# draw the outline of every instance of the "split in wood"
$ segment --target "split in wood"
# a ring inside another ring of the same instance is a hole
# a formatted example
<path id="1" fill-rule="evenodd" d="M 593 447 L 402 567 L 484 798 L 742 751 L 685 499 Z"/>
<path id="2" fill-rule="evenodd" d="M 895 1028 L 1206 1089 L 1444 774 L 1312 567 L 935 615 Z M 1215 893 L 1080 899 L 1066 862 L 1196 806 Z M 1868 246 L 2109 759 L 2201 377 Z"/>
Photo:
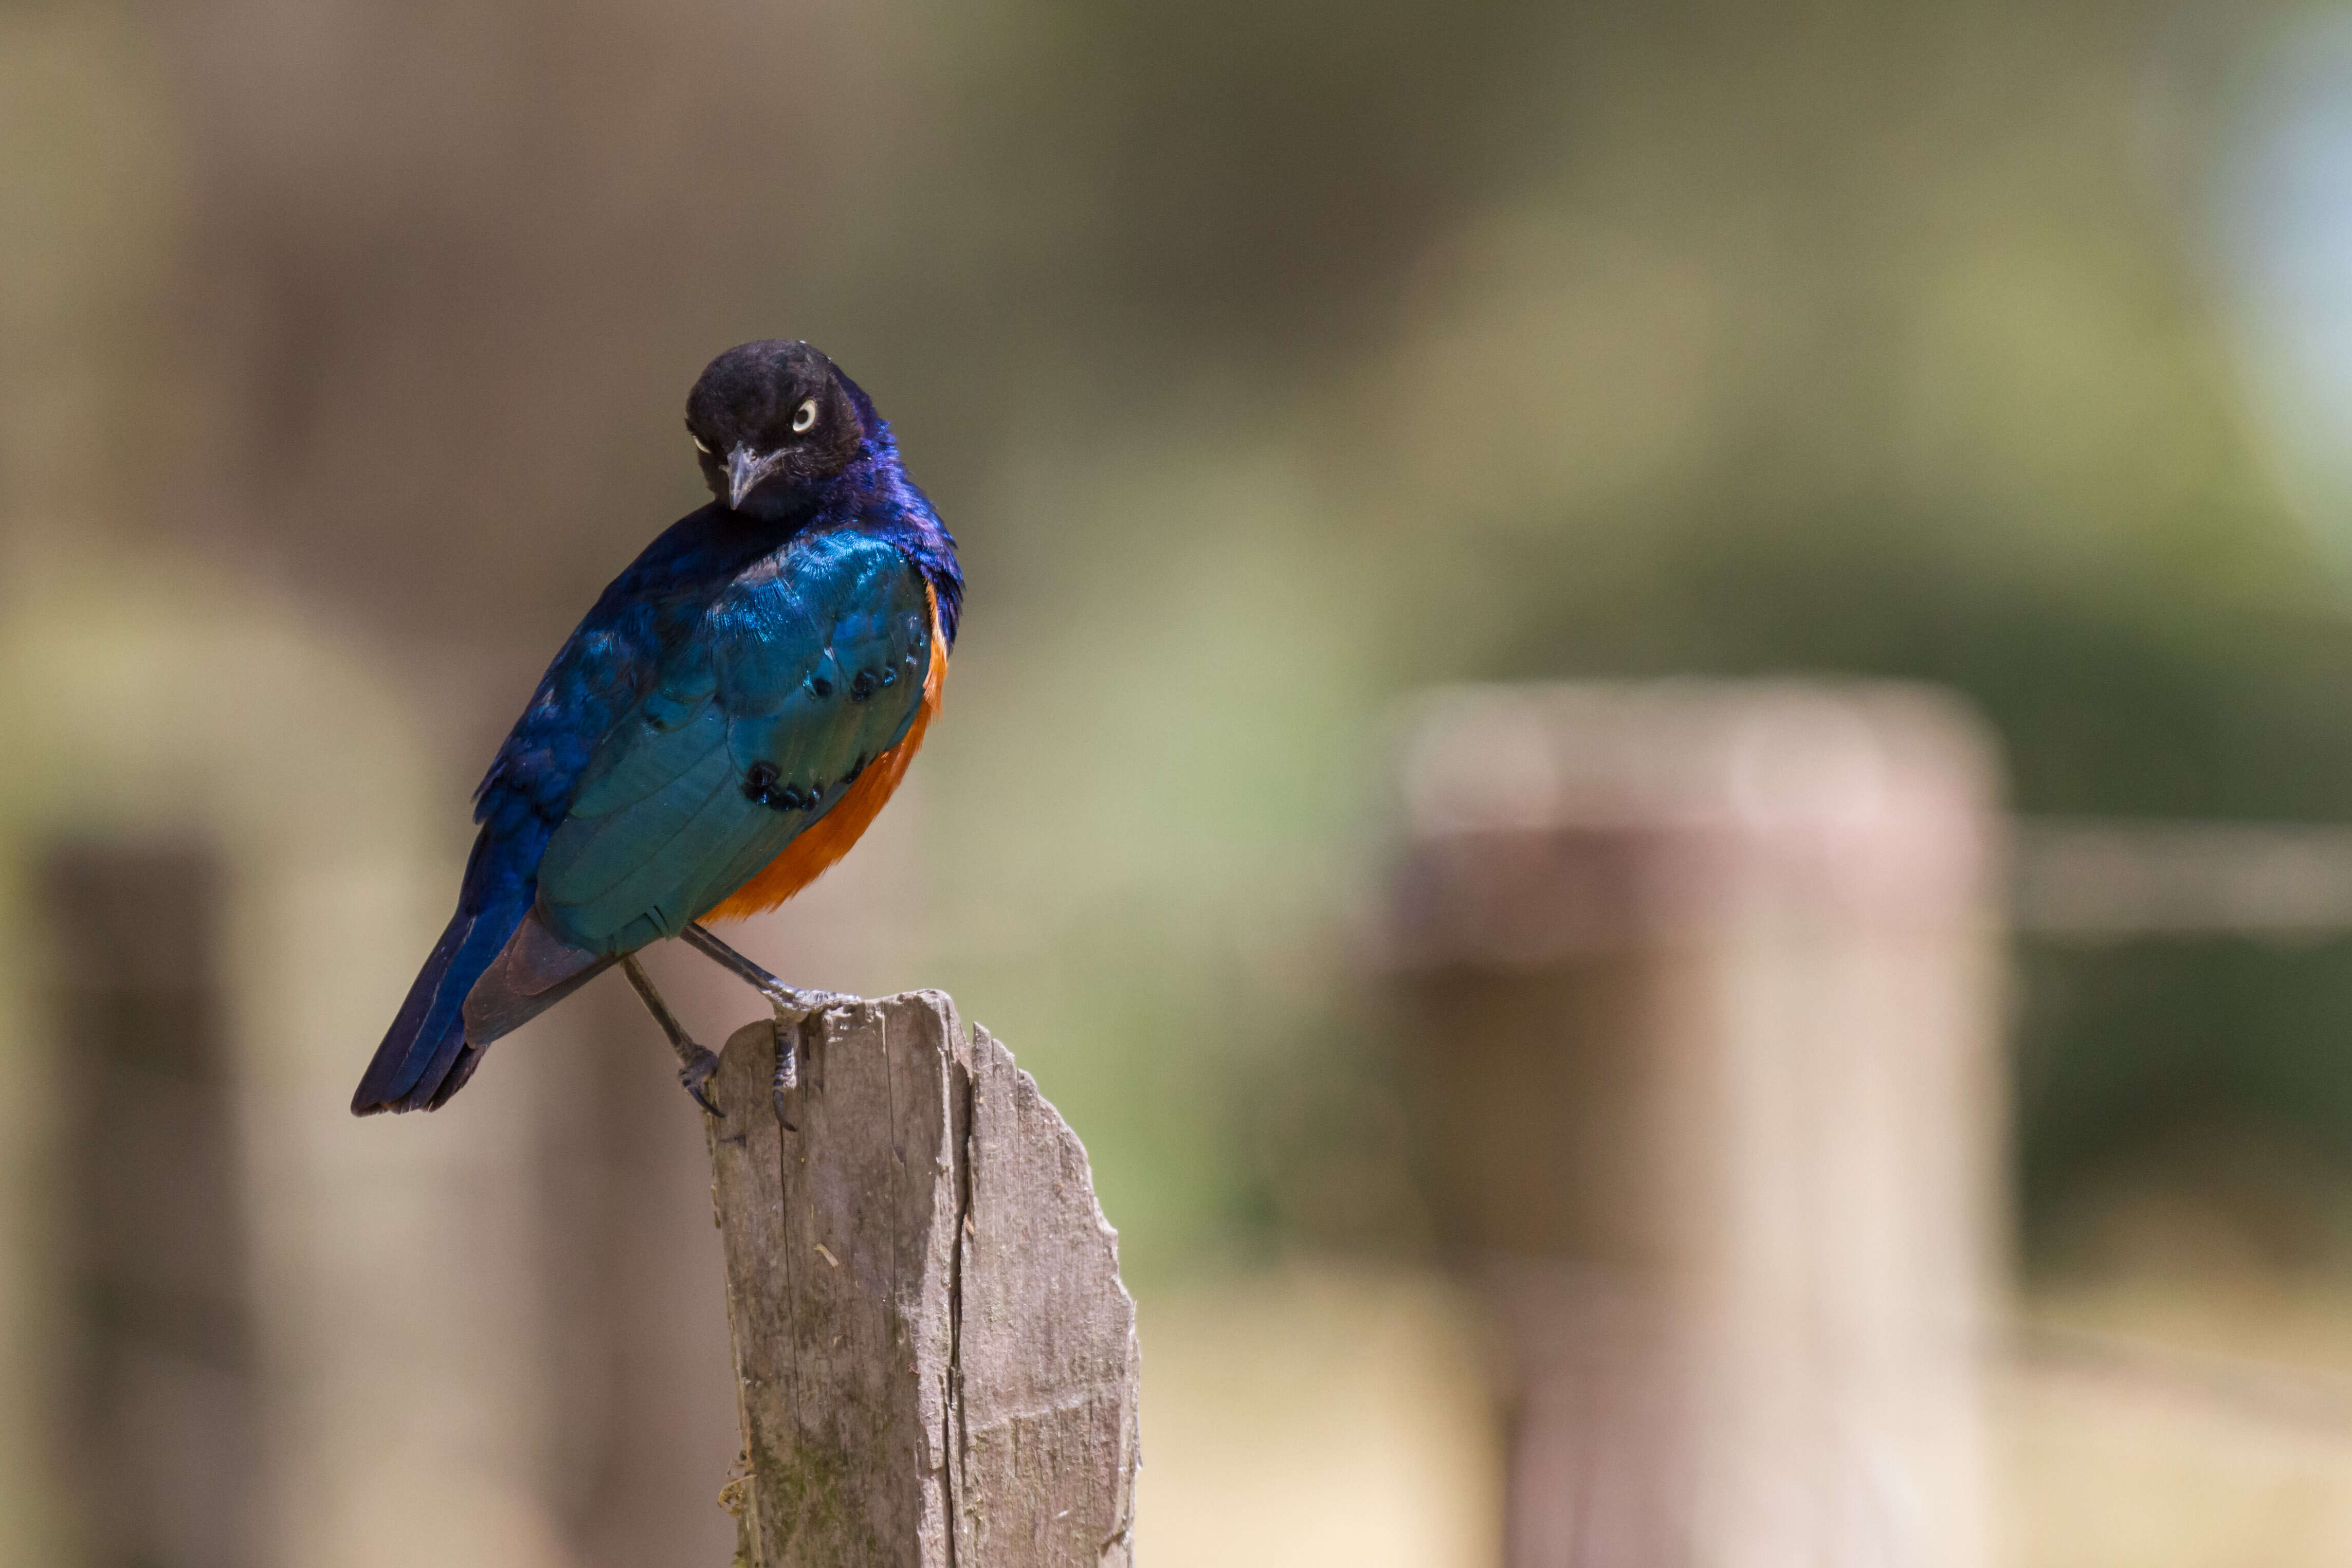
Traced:
<path id="1" fill-rule="evenodd" d="M 750 1480 L 740 1492 L 740 1561 L 753 1568 L 891 1563 L 919 1568 L 1125 1568 L 1131 1563 L 1139 1363 L 1132 1303 L 1118 1279 L 1116 1237 L 1095 1201 L 1084 1146 L 998 1042 L 960 1024 L 946 996 L 926 992 L 827 1009 L 806 1020 L 798 1136 L 749 1108 L 779 1084 L 782 1041 L 803 1033 L 761 1023 L 736 1032 L 723 1054 L 709 1137 Z"/>

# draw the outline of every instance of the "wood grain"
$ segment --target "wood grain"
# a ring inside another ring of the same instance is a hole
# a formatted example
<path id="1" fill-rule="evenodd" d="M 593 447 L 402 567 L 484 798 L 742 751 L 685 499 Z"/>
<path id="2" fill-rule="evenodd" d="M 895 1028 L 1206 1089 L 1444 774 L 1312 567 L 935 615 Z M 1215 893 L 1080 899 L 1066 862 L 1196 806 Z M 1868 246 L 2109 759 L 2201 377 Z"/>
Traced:
<path id="1" fill-rule="evenodd" d="M 1125 1565 L 1130 1563 L 1139 1365 L 1132 1305 L 1118 1277 L 1116 1237 L 1095 1200 L 1085 1148 L 1000 1043 L 961 1025 L 946 996 L 925 991 L 834 1010 L 808 1025 L 793 1132 L 780 1126 L 771 1098 L 777 1031 L 765 1021 L 736 1032 L 714 1083 L 724 1117 L 709 1119 L 716 1211 L 727 1258 L 729 1309 L 745 1447 L 740 1563 L 754 1568 Z"/>

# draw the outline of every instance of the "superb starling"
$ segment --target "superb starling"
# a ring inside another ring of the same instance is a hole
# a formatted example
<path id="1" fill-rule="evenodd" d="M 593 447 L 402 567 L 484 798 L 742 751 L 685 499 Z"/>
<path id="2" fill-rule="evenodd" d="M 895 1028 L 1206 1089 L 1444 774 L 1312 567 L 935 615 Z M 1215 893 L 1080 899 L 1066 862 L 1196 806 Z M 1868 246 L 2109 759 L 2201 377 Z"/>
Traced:
<path id="1" fill-rule="evenodd" d="M 726 351 L 706 368 L 688 398 L 686 426 L 714 500 L 666 530 L 606 590 L 560 649 L 476 793 L 477 833 L 455 912 L 353 1096 L 353 1113 L 439 1108 L 469 1079 L 488 1045 L 618 962 L 678 1052 L 687 1089 L 711 1110 L 704 1086 L 717 1061 L 678 1026 L 633 954 L 653 940 L 681 937 L 759 988 L 788 1023 L 842 999 L 788 987 L 696 923 L 769 910 L 803 888 L 847 852 L 896 789 L 938 708 L 963 589 L 951 536 L 904 469 L 890 429 L 864 392 L 821 353 L 799 341 L 760 341 Z M 780 1041 L 779 1082 L 789 1070 L 793 1047 Z"/>

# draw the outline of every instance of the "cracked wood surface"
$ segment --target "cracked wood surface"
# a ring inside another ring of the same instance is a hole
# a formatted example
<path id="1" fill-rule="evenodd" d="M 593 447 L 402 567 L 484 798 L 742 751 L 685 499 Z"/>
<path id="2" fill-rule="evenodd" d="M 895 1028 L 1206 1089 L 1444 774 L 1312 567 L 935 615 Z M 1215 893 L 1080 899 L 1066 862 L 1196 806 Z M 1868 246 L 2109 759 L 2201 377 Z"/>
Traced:
<path id="1" fill-rule="evenodd" d="M 807 1028 L 800 1089 L 787 1099 L 798 1132 L 781 1128 L 771 1100 L 776 1031 L 764 1020 L 730 1037 L 712 1087 L 725 1117 L 708 1119 L 749 1480 L 730 1492 L 742 1503 L 740 1562 L 748 1568 L 1011 1568 L 1130 1564 L 1139 1378 L 1133 1306 L 1117 1277 L 1116 1237 L 1095 1201 L 1085 1148 L 1000 1043 L 961 1024 L 948 997 L 925 991 L 824 1014 Z"/>

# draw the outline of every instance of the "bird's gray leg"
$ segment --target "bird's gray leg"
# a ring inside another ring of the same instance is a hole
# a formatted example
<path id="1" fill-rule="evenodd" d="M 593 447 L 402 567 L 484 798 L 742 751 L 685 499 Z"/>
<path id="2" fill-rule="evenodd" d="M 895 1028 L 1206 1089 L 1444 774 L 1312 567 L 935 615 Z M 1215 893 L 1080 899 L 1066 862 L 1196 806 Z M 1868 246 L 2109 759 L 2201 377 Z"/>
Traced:
<path id="1" fill-rule="evenodd" d="M 667 1006 L 634 953 L 624 956 L 621 962 L 629 982 L 667 1037 L 682 1063 L 678 1078 L 691 1098 L 708 1113 L 717 1117 L 722 1114 L 705 1091 L 705 1084 L 719 1066 L 718 1057 L 691 1039 Z"/>
<path id="2" fill-rule="evenodd" d="M 836 1006 L 855 1005 L 861 999 L 828 991 L 795 989 L 724 942 L 699 923 L 689 923 L 681 933 L 683 940 L 760 992 L 776 1011 L 780 1019 L 797 1024 L 808 1016 Z"/>
<path id="3" fill-rule="evenodd" d="M 777 1059 L 772 1093 L 779 1119 L 789 1130 L 794 1126 L 784 1112 L 784 1095 L 798 1087 L 798 1063 L 803 1033 L 808 1021 L 829 1008 L 856 1004 L 857 997 L 825 991 L 795 989 L 738 952 L 698 922 L 688 924 L 681 934 L 686 942 L 761 993 L 775 1011 L 777 1021 Z"/>

